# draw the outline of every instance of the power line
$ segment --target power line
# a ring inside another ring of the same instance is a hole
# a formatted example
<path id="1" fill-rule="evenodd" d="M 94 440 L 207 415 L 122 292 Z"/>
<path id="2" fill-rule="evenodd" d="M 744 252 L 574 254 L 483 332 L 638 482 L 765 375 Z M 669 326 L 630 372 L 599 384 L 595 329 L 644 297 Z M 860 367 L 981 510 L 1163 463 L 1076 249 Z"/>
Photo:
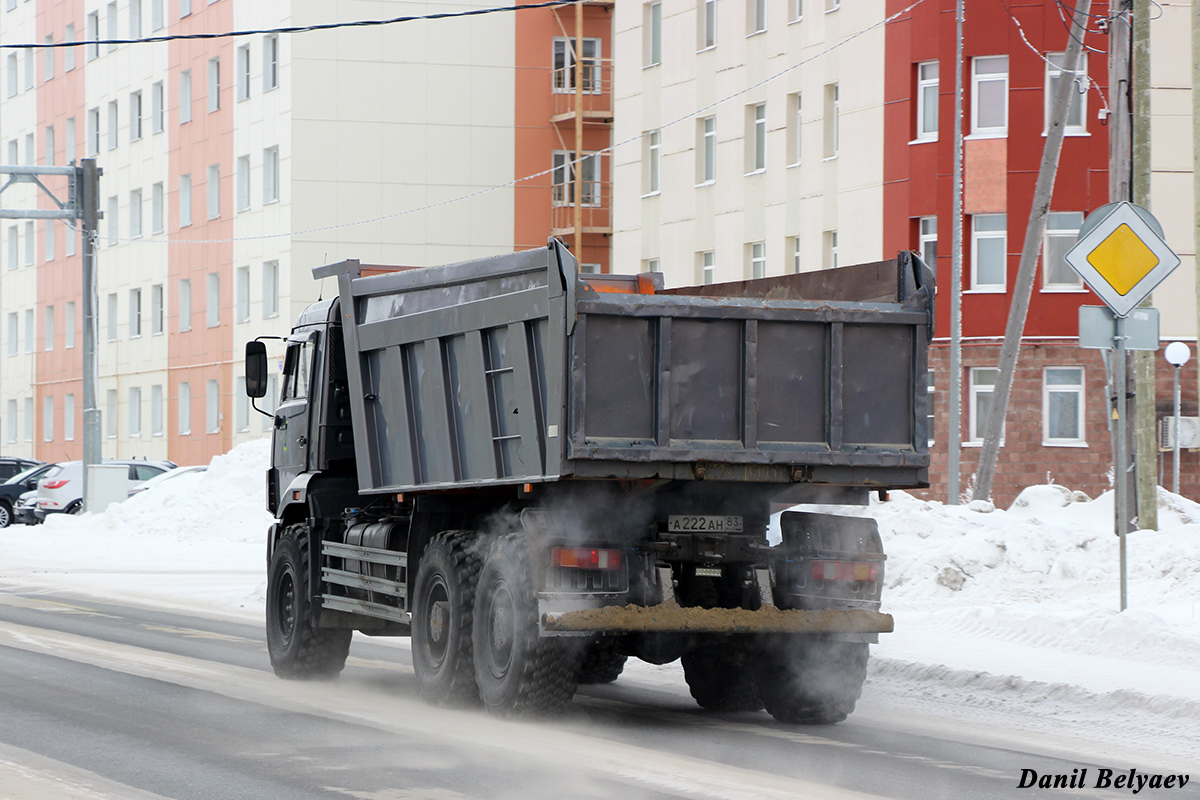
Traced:
<path id="1" fill-rule="evenodd" d="M 245 237 L 200 240 L 155 238 L 121 239 L 116 241 L 146 244 L 210 244 L 271 239 L 288 237 L 292 238 L 379 222 L 428 211 L 487 195 L 553 173 L 556 167 L 513 179 L 513 180 L 445 200 L 370 218 L 300 231 Z M 928 0 L 916 0 L 907 7 L 846 37 L 834 44 L 753 84 L 697 109 L 659 127 L 659 131 L 687 122 L 721 105 L 770 83 L 840 48 L 874 30 L 885 26 L 907 14 Z M 618 148 L 641 140 L 644 134 L 638 134 L 604 148 L 585 155 L 576 154 L 576 158 L 569 163 L 575 167 L 585 159 L 611 154 Z M 528 9 L 534 6 L 521 6 Z"/>
<path id="2" fill-rule="evenodd" d="M 301 26 L 289 26 L 210 33 L 172 34 L 143 38 L 80 40 L 55 42 L 11 44 L 0 44 L 0 49 L 48 49 L 87 46 L 158 43 L 176 40 L 202 40 L 276 34 L 290 34 L 358 27 L 376 27 L 417 21 L 478 16 L 498 13 L 574 5 L 586 0 L 550 0 L 536 4 L 494 7 L 453 12 L 445 12 L 423 15 L 412 15 L 391 18 L 317 24 Z"/>

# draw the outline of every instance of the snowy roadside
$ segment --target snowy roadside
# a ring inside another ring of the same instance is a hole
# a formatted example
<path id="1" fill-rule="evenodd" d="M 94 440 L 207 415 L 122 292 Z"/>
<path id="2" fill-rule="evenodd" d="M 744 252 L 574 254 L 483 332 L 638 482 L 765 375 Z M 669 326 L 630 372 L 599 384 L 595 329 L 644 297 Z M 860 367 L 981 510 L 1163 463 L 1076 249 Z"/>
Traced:
<path id="1" fill-rule="evenodd" d="M 888 556 L 884 605 L 898 625 L 875 646 L 863 706 L 914 714 L 932 709 L 966 723 L 999 720 L 1016 728 L 1118 745 L 1123 742 L 1186 761 L 1200 757 L 1200 567 L 1200 504 L 1161 491 L 1160 530 L 1129 535 L 1129 611 L 1118 613 L 1118 539 L 1113 535 L 1111 495 L 1089 500 L 1054 485 L 1027 488 L 1010 510 L 997 510 L 986 504 L 952 507 L 894 492 L 889 501 L 829 510 L 847 514 L 868 514 L 878 520 Z M 43 526 L 0 529 L 0 584 L 61 589 L 100 597 L 261 621 L 265 590 L 264 533 L 271 520 L 262 497 L 269 442 L 261 439 L 215 459 L 207 472 L 182 477 L 97 515 L 52 518 Z M 648 682 L 681 682 L 676 669 L 630 664 L 629 676 Z"/>

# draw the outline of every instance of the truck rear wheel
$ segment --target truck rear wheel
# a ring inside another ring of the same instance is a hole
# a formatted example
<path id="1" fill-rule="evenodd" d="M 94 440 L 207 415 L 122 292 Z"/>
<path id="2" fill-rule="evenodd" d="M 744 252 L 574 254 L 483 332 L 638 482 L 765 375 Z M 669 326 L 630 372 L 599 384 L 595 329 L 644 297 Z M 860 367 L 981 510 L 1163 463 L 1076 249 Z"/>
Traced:
<path id="1" fill-rule="evenodd" d="M 701 707 L 711 711 L 728 712 L 759 711 L 764 707 L 755 679 L 752 660 L 747 653 L 738 652 L 730 642 L 703 648 L 684 654 L 681 659 L 686 681 L 693 697 Z"/>
<path id="2" fill-rule="evenodd" d="M 628 657 L 616 651 L 616 642 L 610 637 L 598 637 L 585 647 L 577 674 L 577 683 L 582 684 L 600 684 L 613 682 L 620 676 Z"/>
<path id="3" fill-rule="evenodd" d="M 412 655 L 418 688 L 424 700 L 437 705 L 469 705 L 478 702 L 472 658 L 472 628 L 476 589 L 481 560 L 474 549 L 475 534 L 465 531 L 447 531 L 435 535 L 426 548 L 417 573 L 412 611 Z"/>
<path id="4" fill-rule="evenodd" d="M 480 573 L 474 639 L 475 676 L 483 702 L 489 711 L 505 716 L 556 711 L 570 702 L 576 689 L 577 651 L 567 639 L 539 637 L 538 614 L 527 544 L 517 534 L 510 534 L 499 540 L 488 556 Z"/>
<path id="5" fill-rule="evenodd" d="M 273 549 L 269 566 L 266 605 L 266 629 L 268 649 L 273 670 L 279 677 L 296 679 L 336 677 L 344 668 L 352 637 L 352 631 L 347 629 L 318 629 L 313 626 L 312 604 L 309 583 L 311 553 L 308 533 L 305 525 L 292 525 L 285 530 Z"/>
<path id="6" fill-rule="evenodd" d="M 758 686 L 767 711 L 778 721 L 797 724 L 832 724 L 842 721 L 853 711 L 865 680 L 869 646 L 865 643 L 805 639 L 798 637 L 779 636 L 772 639 L 758 661 L 757 678 Z"/>

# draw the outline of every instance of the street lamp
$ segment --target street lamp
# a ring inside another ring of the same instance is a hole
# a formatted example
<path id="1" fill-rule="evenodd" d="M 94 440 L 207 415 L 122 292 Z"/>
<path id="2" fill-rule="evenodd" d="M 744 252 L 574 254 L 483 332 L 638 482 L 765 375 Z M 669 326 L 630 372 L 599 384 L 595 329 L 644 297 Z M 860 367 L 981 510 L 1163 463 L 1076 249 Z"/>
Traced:
<path id="1" fill-rule="evenodd" d="M 1170 344 L 1165 349 L 1164 355 L 1167 361 L 1175 367 L 1174 398 L 1173 484 L 1173 490 L 1174 494 L 1179 494 L 1180 450 L 1180 368 L 1190 359 L 1190 349 L 1185 343 L 1176 341 Z"/>

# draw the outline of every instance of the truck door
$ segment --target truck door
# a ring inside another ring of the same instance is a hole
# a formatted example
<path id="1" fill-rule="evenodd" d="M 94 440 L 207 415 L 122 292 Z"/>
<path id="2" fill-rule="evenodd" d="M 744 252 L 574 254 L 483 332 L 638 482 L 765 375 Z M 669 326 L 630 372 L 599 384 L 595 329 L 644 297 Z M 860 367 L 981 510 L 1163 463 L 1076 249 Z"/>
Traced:
<path id="1" fill-rule="evenodd" d="M 272 507 L 277 509 L 281 495 L 296 476 L 307 470 L 311 419 L 309 400 L 316 347 L 316 333 L 306 333 L 289 339 L 284 361 L 283 380 L 280 402 L 275 415 L 273 441 Z"/>

